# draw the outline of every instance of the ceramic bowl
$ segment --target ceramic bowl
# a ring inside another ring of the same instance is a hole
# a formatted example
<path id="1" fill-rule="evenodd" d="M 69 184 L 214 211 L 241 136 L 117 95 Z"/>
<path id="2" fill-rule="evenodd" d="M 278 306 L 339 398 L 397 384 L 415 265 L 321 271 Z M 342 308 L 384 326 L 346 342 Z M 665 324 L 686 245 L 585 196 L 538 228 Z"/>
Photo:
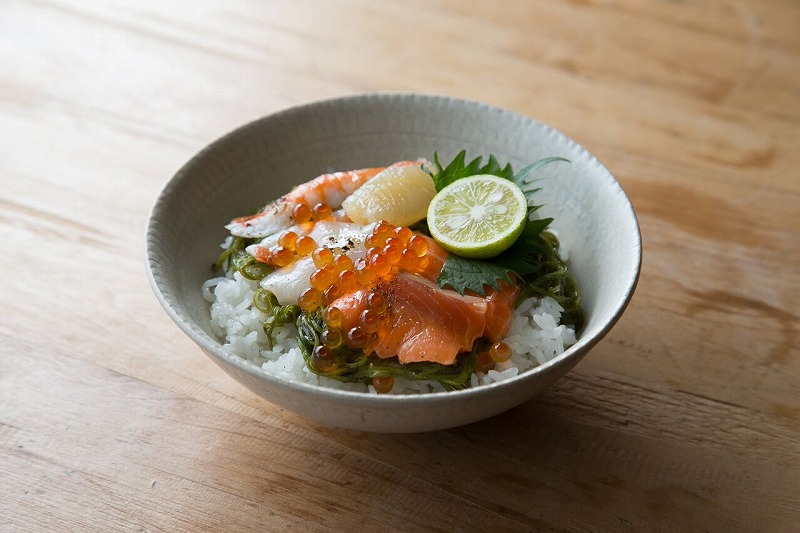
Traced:
<path id="1" fill-rule="evenodd" d="M 153 207 L 146 236 L 147 268 L 153 291 L 171 318 L 212 360 L 237 381 L 270 402 L 324 424 L 373 432 L 421 432 L 463 425 L 500 413 L 532 398 L 568 372 L 613 327 L 627 305 L 637 284 L 641 258 L 641 241 L 637 220 L 628 198 L 610 172 L 586 150 L 556 130 L 533 119 L 503 109 L 446 97 L 405 94 L 374 94 L 323 101 L 288 109 L 247 124 L 211 143 L 183 166 L 164 188 Z M 586 321 L 577 343 L 551 361 L 507 381 L 460 391 L 409 396 L 354 393 L 282 380 L 244 360 L 223 351 L 210 326 L 209 305 L 202 297 L 200 285 L 214 274 L 210 268 L 227 233 L 223 226 L 233 217 L 248 212 L 290 190 L 293 186 L 328 171 L 384 165 L 394 161 L 431 156 L 437 150 L 441 161 L 447 161 L 464 148 L 472 156 L 493 154 L 517 168 L 544 157 L 556 155 L 571 159 L 571 164 L 548 165 L 538 198 L 542 216 L 552 216 L 561 241 L 569 251 L 569 264 L 582 290 Z"/>

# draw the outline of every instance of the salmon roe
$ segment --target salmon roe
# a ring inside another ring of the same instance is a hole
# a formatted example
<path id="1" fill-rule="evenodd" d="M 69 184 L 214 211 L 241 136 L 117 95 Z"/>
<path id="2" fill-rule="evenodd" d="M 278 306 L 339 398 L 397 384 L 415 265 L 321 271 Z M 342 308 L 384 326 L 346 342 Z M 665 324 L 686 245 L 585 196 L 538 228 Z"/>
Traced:
<path id="1" fill-rule="evenodd" d="M 286 248 L 293 251 L 295 250 L 295 244 L 298 238 L 298 234 L 293 231 L 285 231 L 278 239 L 277 244 Z"/>
<path id="2" fill-rule="evenodd" d="M 313 218 L 318 221 L 323 220 L 329 219 L 332 215 L 332 211 L 331 207 L 327 204 L 323 203 L 317 203 L 312 209 Z"/>
<path id="3" fill-rule="evenodd" d="M 398 266 L 403 269 L 407 271 L 413 272 L 417 267 L 419 263 L 419 258 L 413 251 L 409 249 L 405 249 L 402 253 L 400 258 L 398 262 Z"/>
<path id="4" fill-rule="evenodd" d="M 380 322 L 380 314 L 372 309 L 366 309 L 359 315 L 359 321 L 362 328 L 366 333 L 374 333 L 378 329 Z"/>
<path id="5" fill-rule="evenodd" d="M 340 272 L 353 269 L 355 263 L 347 255 L 343 254 L 339 254 L 333 259 L 333 264 L 337 271 Z"/>
<path id="6" fill-rule="evenodd" d="M 369 308 L 380 314 L 385 313 L 388 309 L 386 300 L 382 294 L 378 292 L 373 291 L 368 295 L 367 300 L 367 304 Z"/>
<path id="7" fill-rule="evenodd" d="M 313 211 L 307 204 L 303 203 L 299 203 L 295 205 L 292 211 L 292 218 L 296 224 L 303 224 L 311 221 L 313 215 Z"/>
<path id="8" fill-rule="evenodd" d="M 407 227 L 402 226 L 394 229 L 393 233 L 395 238 L 397 238 L 401 243 L 401 244 L 405 246 L 413 235 L 413 232 Z"/>
<path id="9" fill-rule="evenodd" d="M 323 305 L 323 294 L 321 290 L 311 287 L 301 293 L 298 299 L 298 305 L 305 311 L 311 311 L 320 307 Z"/>
<path id="10" fill-rule="evenodd" d="M 342 293 L 346 293 L 352 291 L 357 287 L 358 283 L 357 275 L 354 270 L 345 270 L 340 272 L 338 278 L 338 285 Z"/>
<path id="11" fill-rule="evenodd" d="M 338 279 L 336 270 L 331 263 L 315 270 L 310 276 L 309 283 L 311 287 L 321 291 L 325 291 L 329 287 L 335 283 Z"/>
<path id="12" fill-rule="evenodd" d="M 285 266 L 291 263 L 294 259 L 294 255 L 293 251 L 283 246 L 277 245 L 270 248 L 271 263 L 276 266 L 281 267 Z"/>
<path id="13" fill-rule="evenodd" d="M 384 377 L 376 377 L 372 378 L 372 385 L 376 392 L 380 394 L 386 394 L 392 390 L 395 382 L 394 378 L 390 376 Z"/>
<path id="14" fill-rule="evenodd" d="M 329 329 L 324 330 L 322 334 L 322 340 L 325 345 L 332 349 L 339 348 L 343 344 L 344 340 L 343 334 L 340 329 Z"/>
<path id="15" fill-rule="evenodd" d="M 350 329 L 347 333 L 347 341 L 349 346 L 356 349 L 361 348 L 365 345 L 368 339 L 366 332 L 364 331 L 362 327 L 357 326 Z"/>
<path id="16" fill-rule="evenodd" d="M 429 247 L 428 241 L 423 237 L 419 235 L 414 235 L 407 241 L 407 249 L 412 251 L 414 253 L 419 257 L 423 257 L 428 253 Z"/>
<path id="17" fill-rule="evenodd" d="M 373 233 L 380 238 L 381 236 L 384 240 L 391 235 L 395 228 L 389 223 L 381 219 L 376 225 L 373 230 Z"/>
<path id="18" fill-rule="evenodd" d="M 317 248 L 317 244 L 313 238 L 309 236 L 304 236 L 296 239 L 295 246 L 295 250 L 298 255 L 303 256 L 307 256 L 313 252 Z"/>
<path id="19" fill-rule="evenodd" d="M 333 284 L 324 291 L 323 296 L 323 301 L 325 305 L 327 305 L 333 302 L 338 299 L 341 294 L 340 288 L 337 285 Z"/>
<path id="20" fill-rule="evenodd" d="M 498 362 L 504 362 L 509 360 L 512 354 L 512 350 L 506 343 L 502 342 L 497 342 L 491 346 L 488 352 L 493 361 Z"/>
<path id="21" fill-rule="evenodd" d="M 392 266 L 388 258 L 384 255 L 377 254 L 372 256 L 370 260 L 370 267 L 377 277 L 383 277 L 389 274 Z"/>
<path id="22" fill-rule="evenodd" d="M 375 273 L 369 266 L 365 260 L 361 265 L 357 264 L 355 271 L 358 283 L 363 286 L 367 286 L 374 282 L 377 277 Z"/>
<path id="23" fill-rule="evenodd" d="M 390 265 L 393 265 L 398 263 L 401 257 L 403 251 L 403 247 L 398 239 L 389 238 L 381 253 L 385 257 L 386 257 Z"/>
<path id="24" fill-rule="evenodd" d="M 327 248 L 321 247 L 312 252 L 312 259 L 314 264 L 317 268 L 321 268 L 326 265 L 332 263 L 334 258 L 331 250 Z"/>
<path id="25" fill-rule="evenodd" d="M 335 369 L 338 365 L 338 361 L 333 352 L 327 345 L 320 345 L 315 348 L 312 357 L 313 364 L 322 372 L 328 372 Z"/>
<path id="26" fill-rule="evenodd" d="M 335 306 L 331 306 L 325 310 L 324 319 L 325 322 L 329 328 L 337 328 L 341 327 L 343 320 L 343 314 L 341 310 Z"/>

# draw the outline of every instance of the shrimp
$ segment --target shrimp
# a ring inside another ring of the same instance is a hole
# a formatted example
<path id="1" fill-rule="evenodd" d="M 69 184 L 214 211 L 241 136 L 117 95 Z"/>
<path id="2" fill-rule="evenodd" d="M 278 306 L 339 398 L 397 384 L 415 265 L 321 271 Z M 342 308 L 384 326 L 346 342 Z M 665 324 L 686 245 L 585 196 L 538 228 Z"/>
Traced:
<path id="1" fill-rule="evenodd" d="M 370 168 L 325 174 L 296 187 L 290 192 L 274 201 L 257 214 L 233 219 L 226 227 L 234 236 L 253 238 L 263 238 L 293 225 L 292 210 L 300 202 L 312 206 L 318 203 L 326 203 L 333 209 L 339 209 L 346 198 L 365 183 L 387 168 L 420 164 L 420 162 L 402 161 L 387 167 Z"/>

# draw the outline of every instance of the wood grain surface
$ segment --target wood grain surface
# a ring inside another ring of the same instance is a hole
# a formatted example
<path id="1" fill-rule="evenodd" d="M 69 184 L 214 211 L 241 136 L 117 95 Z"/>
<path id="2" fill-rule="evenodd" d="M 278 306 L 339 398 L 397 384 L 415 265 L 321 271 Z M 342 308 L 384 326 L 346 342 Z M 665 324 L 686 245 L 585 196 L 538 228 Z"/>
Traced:
<path id="1" fill-rule="evenodd" d="M 800 3 L 793 0 L 330 1 L 74 2 L 51 0 L 0 1 L 0 264 L 3 274 L 0 321 L 0 531 L 800 531 Z M 634 204 L 643 232 L 644 264 L 637 293 L 622 320 L 582 363 L 543 396 L 485 422 L 434 434 L 375 435 L 322 427 L 260 400 L 225 375 L 170 321 L 153 296 L 145 276 L 143 246 L 147 214 L 162 187 L 179 166 L 214 138 L 251 119 L 311 100 L 375 91 L 408 91 L 452 95 L 506 107 L 551 124 L 587 147 L 614 172 Z"/>

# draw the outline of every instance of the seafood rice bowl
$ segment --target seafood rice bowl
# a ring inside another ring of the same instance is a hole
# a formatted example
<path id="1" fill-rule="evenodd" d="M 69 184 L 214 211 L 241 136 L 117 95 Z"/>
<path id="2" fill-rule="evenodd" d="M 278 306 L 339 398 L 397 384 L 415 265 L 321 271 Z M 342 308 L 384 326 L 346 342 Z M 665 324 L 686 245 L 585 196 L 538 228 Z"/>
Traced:
<path id="1" fill-rule="evenodd" d="M 444 393 L 506 380 L 549 361 L 574 343 L 583 318 L 579 289 L 567 266 L 568 254 L 561 246 L 551 220 L 536 217 L 535 193 L 544 185 L 538 171 L 548 164 L 569 165 L 569 160 L 556 156 L 542 159 L 515 173 L 509 165 L 501 166 L 493 156 L 468 159 L 464 150 L 448 165 L 423 159 L 397 162 L 381 167 L 323 174 L 259 208 L 255 214 L 236 217 L 225 227 L 229 232 L 215 266 L 219 273 L 202 284 L 203 296 L 210 304 L 211 325 L 226 351 L 281 379 L 358 392 L 376 394 Z"/>
<path id="2" fill-rule="evenodd" d="M 175 324 L 233 379 L 276 406 L 326 425 L 372 432 L 406 433 L 438 430 L 478 421 L 510 409 L 543 392 L 582 359 L 615 325 L 633 295 L 641 266 L 641 237 L 631 203 L 611 173 L 584 148 L 549 126 L 508 110 L 453 98 L 412 94 L 372 94 L 321 101 L 287 109 L 238 127 L 201 150 L 168 181 L 152 208 L 146 235 L 147 274 L 156 297 Z"/>

